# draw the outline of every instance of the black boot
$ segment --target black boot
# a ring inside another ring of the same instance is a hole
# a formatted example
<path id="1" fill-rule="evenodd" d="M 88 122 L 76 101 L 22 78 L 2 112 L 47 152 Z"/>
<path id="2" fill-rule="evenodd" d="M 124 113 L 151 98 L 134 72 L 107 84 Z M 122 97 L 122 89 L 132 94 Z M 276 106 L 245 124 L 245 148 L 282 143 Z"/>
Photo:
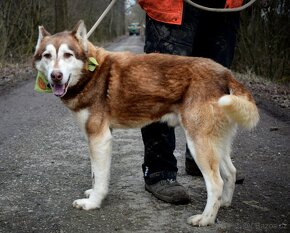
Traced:
<path id="1" fill-rule="evenodd" d="M 167 172 L 163 171 L 165 172 L 161 172 L 150 174 L 149 176 L 145 177 L 145 190 L 146 190 L 151 193 L 157 198 L 162 201 L 174 204 L 186 204 L 190 202 L 190 198 L 185 188 L 176 181 L 176 173 L 172 172 Z"/>

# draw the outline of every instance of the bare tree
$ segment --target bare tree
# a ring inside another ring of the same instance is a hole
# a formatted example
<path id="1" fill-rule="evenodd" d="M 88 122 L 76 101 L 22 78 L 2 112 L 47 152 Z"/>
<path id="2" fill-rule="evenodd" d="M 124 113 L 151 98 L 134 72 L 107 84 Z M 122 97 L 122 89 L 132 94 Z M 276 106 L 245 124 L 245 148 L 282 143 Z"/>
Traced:
<path id="1" fill-rule="evenodd" d="M 290 42 L 290 0 L 279 0 L 275 1 L 263 0 L 254 5 L 251 9 L 242 12 L 240 34 L 240 40 L 236 55 L 236 67 L 241 71 L 249 69 L 257 74 L 278 82 L 290 83 Z"/>
<path id="2" fill-rule="evenodd" d="M 55 0 L 55 31 L 57 32 L 62 31 L 66 29 L 67 29 L 68 25 L 68 13 L 67 4 L 67 0 Z"/>
<path id="3" fill-rule="evenodd" d="M 0 39 L 1 43 L 0 50 L 0 64 L 4 61 L 14 63 L 23 57 L 25 59 L 33 53 L 38 34 L 38 25 L 44 25 L 47 30 L 52 33 L 62 31 L 66 29 L 70 29 L 82 18 L 89 29 L 95 22 L 106 8 L 111 0 L 76 0 L 72 1 L 62 0 L 23 0 L 19 1 L 13 0 L 0 0 Z M 95 42 L 101 42 L 110 40 L 125 33 L 125 19 L 124 0 L 118 0 L 116 4 L 89 39 Z"/>

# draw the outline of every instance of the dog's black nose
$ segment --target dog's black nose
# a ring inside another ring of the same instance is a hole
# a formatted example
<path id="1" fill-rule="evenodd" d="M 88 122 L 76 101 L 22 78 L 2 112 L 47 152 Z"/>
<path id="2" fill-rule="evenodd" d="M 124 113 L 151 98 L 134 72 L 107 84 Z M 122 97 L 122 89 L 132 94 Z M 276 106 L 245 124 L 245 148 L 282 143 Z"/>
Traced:
<path id="1" fill-rule="evenodd" d="M 52 81 L 56 82 L 60 82 L 62 80 L 63 76 L 62 72 L 58 71 L 54 71 L 51 73 L 51 77 Z"/>

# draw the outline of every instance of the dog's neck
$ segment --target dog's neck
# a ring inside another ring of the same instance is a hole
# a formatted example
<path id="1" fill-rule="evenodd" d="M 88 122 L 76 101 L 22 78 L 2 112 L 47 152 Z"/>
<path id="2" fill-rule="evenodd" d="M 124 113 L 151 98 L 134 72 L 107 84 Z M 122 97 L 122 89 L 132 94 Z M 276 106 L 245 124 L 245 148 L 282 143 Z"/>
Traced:
<path id="1" fill-rule="evenodd" d="M 88 47 L 87 57 L 94 57 L 97 61 L 100 66 L 104 61 L 106 58 L 107 54 L 111 53 L 109 52 L 104 49 L 103 48 L 94 46 L 91 42 L 89 42 Z"/>
<path id="2" fill-rule="evenodd" d="M 110 66 L 108 56 L 110 53 L 102 48 L 93 46 L 95 45 L 89 43 L 87 55 L 87 58 L 91 57 L 95 58 L 98 64 L 95 69 L 96 70 L 90 71 L 88 69 L 88 63 L 84 64 L 84 68 L 83 69 L 82 74 L 77 84 L 69 88 L 65 96 L 64 95 L 61 99 L 66 106 L 73 111 L 77 111 L 83 108 L 89 107 L 93 103 L 95 98 L 105 98 L 106 93 L 101 93 L 97 91 L 102 90 L 107 90 L 108 81 L 110 74 Z M 94 86 L 94 89 L 89 87 Z M 102 86 L 102 88 L 99 87 Z"/>

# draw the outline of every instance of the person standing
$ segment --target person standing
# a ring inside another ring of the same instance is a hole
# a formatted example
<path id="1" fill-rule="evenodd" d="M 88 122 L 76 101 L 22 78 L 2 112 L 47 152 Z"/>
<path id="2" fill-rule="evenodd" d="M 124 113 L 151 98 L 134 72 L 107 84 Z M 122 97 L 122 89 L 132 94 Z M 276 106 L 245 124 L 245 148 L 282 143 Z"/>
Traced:
<path id="1" fill-rule="evenodd" d="M 161 1 L 151 0 L 138 0 L 140 5 L 146 13 L 145 43 L 144 50 L 145 53 L 159 53 L 210 58 L 223 65 L 229 68 L 233 60 L 236 43 L 236 36 L 239 25 L 239 13 L 219 13 L 200 10 L 190 5 L 182 0 L 165 0 Z M 155 122 L 141 129 L 142 137 L 145 149 L 144 154 L 144 162 L 142 165 L 145 183 L 145 189 L 150 192 L 159 199 L 174 204 L 187 204 L 190 200 L 189 195 L 184 187 L 177 182 L 177 161 L 174 155 L 175 145 L 175 137 L 174 128 L 169 126 L 165 123 Z M 200 176 L 201 174 L 187 147 L 186 149 L 186 170 L 188 174 Z M 204 6 L 215 8 L 224 8 L 226 3 L 225 0 L 195 0 L 195 2 Z"/>

